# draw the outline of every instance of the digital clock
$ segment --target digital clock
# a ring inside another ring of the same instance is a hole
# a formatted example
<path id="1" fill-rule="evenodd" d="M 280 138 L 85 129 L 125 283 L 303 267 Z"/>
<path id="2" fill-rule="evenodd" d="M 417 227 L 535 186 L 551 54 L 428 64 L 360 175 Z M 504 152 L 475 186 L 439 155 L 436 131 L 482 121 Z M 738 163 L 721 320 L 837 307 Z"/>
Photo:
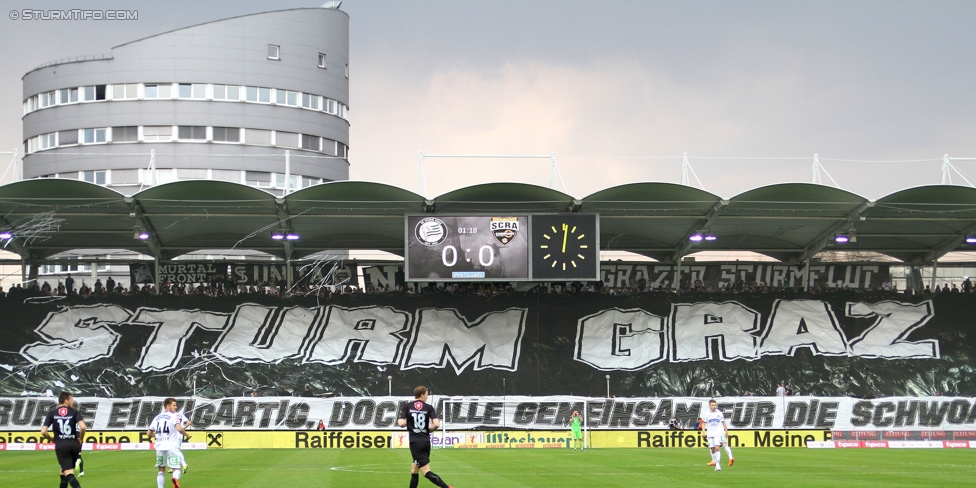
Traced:
<path id="1" fill-rule="evenodd" d="M 516 215 L 446 216 L 442 215 L 412 215 L 406 217 L 406 255 L 405 277 L 407 281 L 524 281 L 529 279 L 528 242 L 528 215 Z"/>

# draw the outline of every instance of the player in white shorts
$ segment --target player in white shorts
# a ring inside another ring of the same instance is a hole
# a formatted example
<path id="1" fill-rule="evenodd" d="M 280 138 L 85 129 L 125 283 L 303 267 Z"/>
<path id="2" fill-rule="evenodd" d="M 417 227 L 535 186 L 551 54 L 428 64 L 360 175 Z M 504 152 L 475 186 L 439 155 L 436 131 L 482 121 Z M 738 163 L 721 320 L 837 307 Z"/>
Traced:
<path id="1" fill-rule="evenodd" d="M 732 466 L 734 462 L 734 458 L 731 450 L 727 443 L 728 429 L 728 425 L 723 412 L 717 408 L 717 403 L 714 399 L 709 401 L 709 410 L 703 417 L 705 423 L 706 435 L 711 452 L 712 460 L 708 465 L 715 465 L 715 471 L 721 471 L 721 448 L 724 447 L 729 457 L 728 465 Z"/>
<path id="2" fill-rule="evenodd" d="M 185 416 L 181 411 L 176 413 L 178 423 L 183 426 L 184 430 L 189 428 L 191 423 L 189 418 Z M 183 440 L 181 436 L 180 442 L 179 459 L 182 471 L 182 474 L 186 474 L 188 467 L 184 455 L 182 451 L 182 442 Z"/>
<path id="3" fill-rule="evenodd" d="M 180 455 L 180 445 L 184 436 L 189 437 L 181 424 L 177 412 L 177 406 L 175 398 L 166 398 L 164 402 L 164 411 L 155 417 L 151 423 L 147 433 L 150 439 L 155 439 L 157 478 L 157 488 L 164 488 L 165 482 L 165 471 L 167 467 L 172 468 L 172 478 L 173 488 L 181 488 L 179 480 L 181 474 Z"/>

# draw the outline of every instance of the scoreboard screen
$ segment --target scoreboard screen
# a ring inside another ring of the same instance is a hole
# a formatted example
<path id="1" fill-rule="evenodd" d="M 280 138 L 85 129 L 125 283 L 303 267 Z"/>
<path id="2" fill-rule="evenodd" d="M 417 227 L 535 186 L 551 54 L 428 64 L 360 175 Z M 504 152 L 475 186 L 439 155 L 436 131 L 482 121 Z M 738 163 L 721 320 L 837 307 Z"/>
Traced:
<path id="1" fill-rule="evenodd" d="M 498 215 L 470 216 L 416 215 L 406 216 L 406 281 L 516 281 L 529 279 L 528 215 Z"/>

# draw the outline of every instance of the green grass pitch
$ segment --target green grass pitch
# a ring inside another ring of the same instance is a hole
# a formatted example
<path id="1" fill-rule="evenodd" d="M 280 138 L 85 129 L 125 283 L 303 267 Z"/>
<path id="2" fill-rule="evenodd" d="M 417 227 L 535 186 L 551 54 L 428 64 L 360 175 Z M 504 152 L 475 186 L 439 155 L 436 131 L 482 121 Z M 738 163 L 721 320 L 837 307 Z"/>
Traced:
<path id="1" fill-rule="evenodd" d="M 976 449 L 903 450 L 893 449 L 827 450 L 742 448 L 735 451 L 736 463 L 718 473 L 704 464 L 710 459 L 706 450 L 672 449 L 592 449 L 582 453 L 565 450 L 504 449 L 490 450 L 437 449 L 432 452 L 432 467 L 447 483 L 460 488 L 565 487 L 621 487 L 694 486 L 736 487 L 879 486 L 973 486 L 976 482 Z M 409 483 L 409 455 L 407 450 L 252 450 L 186 451 L 189 470 L 182 480 L 183 488 L 263 487 L 407 487 Z M 85 452 L 86 476 L 80 480 L 83 487 L 117 488 L 156 487 L 153 451 Z M 35 488 L 57 487 L 59 480 L 54 452 L 0 452 L 0 487 Z M 434 486 L 423 478 L 419 486 Z"/>

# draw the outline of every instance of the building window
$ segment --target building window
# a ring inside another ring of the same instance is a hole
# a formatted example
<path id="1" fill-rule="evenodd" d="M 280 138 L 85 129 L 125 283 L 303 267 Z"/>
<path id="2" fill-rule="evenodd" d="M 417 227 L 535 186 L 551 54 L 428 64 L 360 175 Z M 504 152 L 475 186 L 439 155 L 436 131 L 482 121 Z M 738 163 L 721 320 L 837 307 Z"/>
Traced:
<path id="1" fill-rule="evenodd" d="M 245 136 L 244 143 L 251 145 L 257 145 L 268 146 L 272 145 L 272 131 L 268 130 L 252 129 L 245 129 Z"/>
<path id="2" fill-rule="evenodd" d="M 102 170 L 100 171 L 85 171 L 81 172 L 82 180 L 87 182 L 92 183 L 99 185 L 105 185 L 107 180 L 106 175 L 106 171 Z"/>
<path id="3" fill-rule="evenodd" d="M 208 169 L 197 169 L 177 168 L 177 178 L 180 180 L 197 180 L 208 179 Z"/>
<path id="4" fill-rule="evenodd" d="M 75 103 L 79 101 L 79 95 L 78 88 L 59 89 L 59 98 L 60 104 L 64 104 Z"/>
<path id="5" fill-rule="evenodd" d="M 112 142 L 134 142 L 138 141 L 138 126 L 124 126 L 120 127 L 112 127 L 112 134 L 111 138 Z"/>
<path id="6" fill-rule="evenodd" d="M 286 132 L 280 131 L 276 131 L 275 136 L 275 145 L 279 147 L 292 148 L 299 148 L 299 134 L 295 133 Z"/>
<path id="7" fill-rule="evenodd" d="M 336 141 L 326 138 L 322 138 L 322 152 L 331 155 L 336 156 Z"/>
<path id="8" fill-rule="evenodd" d="M 251 102 L 270 103 L 270 88 L 256 87 L 247 86 L 249 87 L 245 87 L 245 99 Z"/>
<path id="9" fill-rule="evenodd" d="M 212 140 L 215 142 L 221 142 L 240 143 L 240 128 L 218 127 L 213 127 L 213 135 Z"/>
<path id="10" fill-rule="evenodd" d="M 60 146 L 73 145 L 78 143 L 78 130 L 66 130 L 58 133 L 58 141 Z"/>
<path id="11" fill-rule="evenodd" d="M 106 133 L 107 132 L 105 128 L 89 128 L 83 130 L 83 143 L 85 144 L 106 143 Z"/>
<path id="12" fill-rule="evenodd" d="M 144 90 L 144 96 L 148 99 L 167 99 L 171 98 L 172 84 L 146 84 Z"/>
<path id="13" fill-rule="evenodd" d="M 306 150 L 319 151 L 320 149 L 320 138 L 315 136 L 309 135 L 302 135 L 301 140 L 301 148 Z"/>
<path id="14" fill-rule="evenodd" d="M 240 87 L 235 85 L 213 85 L 214 94 L 213 97 L 216 100 L 221 100 L 240 101 Z"/>
<path id="15" fill-rule="evenodd" d="M 131 84 L 116 84 L 112 86 L 112 96 L 113 100 L 132 99 L 138 98 L 138 84 L 133 83 Z"/>
<path id="16" fill-rule="evenodd" d="M 275 188 L 285 188 L 285 175 L 281 173 L 275 173 Z M 289 175 L 288 182 L 288 189 L 293 190 L 297 189 L 298 178 L 297 175 Z"/>
<path id="17" fill-rule="evenodd" d="M 57 147 L 57 133 L 51 133 L 38 136 L 38 146 L 35 150 L 43 150 L 52 148 Z"/>
<path id="18" fill-rule="evenodd" d="M 326 54 L 322 53 L 318 53 L 318 67 L 324 69 L 328 68 L 327 67 L 326 62 Z"/>
<path id="19" fill-rule="evenodd" d="M 106 85 L 94 85 L 92 86 L 86 86 L 82 88 L 83 92 L 83 101 L 98 101 L 106 99 Z"/>
<path id="20" fill-rule="evenodd" d="M 206 84 L 181 84 L 178 85 L 178 98 L 199 99 L 206 99 Z"/>
<path id="21" fill-rule="evenodd" d="M 241 172 L 238 170 L 228 170 L 212 169 L 212 179 L 219 181 L 225 181 L 239 183 L 241 182 Z"/>
<path id="22" fill-rule="evenodd" d="M 302 187 L 305 188 L 313 186 L 320 183 L 318 182 L 322 181 L 318 178 L 302 177 Z"/>
<path id="23" fill-rule="evenodd" d="M 268 59 L 276 60 L 280 60 L 280 46 L 278 45 L 268 44 Z"/>
<path id="24" fill-rule="evenodd" d="M 113 185 L 133 185 L 139 183 L 139 169 L 116 169 L 111 172 Z M 114 136 L 114 129 L 113 134 Z"/>
<path id="25" fill-rule="evenodd" d="M 178 140 L 185 140 L 204 141 L 207 139 L 206 135 L 207 129 L 205 126 L 178 126 Z"/>
<path id="26" fill-rule="evenodd" d="M 173 131 L 173 126 L 147 126 L 143 128 L 143 140 L 147 142 L 167 142 L 172 141 Z"/>
<path id="27" fill-rule="evenodd" d="M 298 92 L 276 89 L 276 103 L 280 105 L 297 106 L 298 104 Z"/>
<path id="28" fill-rule="evenodd" d="M 247 185 L 262 187 L 269 187 L 271 183 L 271 172 L 245 171 L 245 181 Z"/>
<path id="29" fill-rule="evenodd" d="M 319 106 L 319 101 L 320 97 L 316 95 L 311 95 L 303 92 L 302 97 L 302 107 L 307 108 L 318 110 Z"/>

